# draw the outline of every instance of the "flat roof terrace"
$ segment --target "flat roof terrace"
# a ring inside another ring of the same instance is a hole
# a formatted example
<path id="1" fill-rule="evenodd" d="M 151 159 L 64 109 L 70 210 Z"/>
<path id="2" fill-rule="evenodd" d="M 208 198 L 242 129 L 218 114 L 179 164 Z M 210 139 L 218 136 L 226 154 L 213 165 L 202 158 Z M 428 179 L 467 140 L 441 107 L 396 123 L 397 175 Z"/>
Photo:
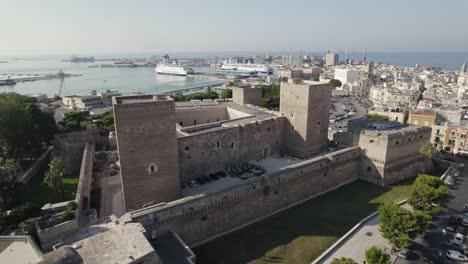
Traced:
<path id="1" fill-rule="evenodd" d="M 117 96 L 112 98 L 113 102 L 113 104 L 132 104 L 149 102 L 158 101 L 173 101 L 173 100 L 170 96 L 164 95 L 158 95 L 146 94 L 144 95 L 139 95 L 121 96 Z"/>

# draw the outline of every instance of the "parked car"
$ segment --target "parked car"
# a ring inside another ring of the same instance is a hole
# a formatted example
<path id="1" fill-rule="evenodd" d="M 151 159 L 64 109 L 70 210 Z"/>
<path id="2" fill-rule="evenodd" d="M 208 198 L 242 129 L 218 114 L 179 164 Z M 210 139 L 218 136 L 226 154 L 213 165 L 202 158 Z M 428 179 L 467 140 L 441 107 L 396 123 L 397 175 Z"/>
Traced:
<path id="1" fill-rule="evenodd" d="M 455 216 L 453 215 L 449 217 L 448 221 L 449 225 L 453 226 L 457 226 L 461 224 L 463 220 L 461 217 Z"/>
<path id="2" fill-rule="evenodd" d="M 461 224 L 462 226 L 467 227 L 468 227 L 468 218 L 464 218 Z"/>
<path id="3" fill-rule="evenodd" d="M 407 259 L 411 254 L 411 250 L 407 249 L 409 248 L 405 248 L 403 249 L 399 252 L 398 256 L 404 259 Z"/>
<path id="4" fill-rule="evenodd" d="M 441 250 L 434 248 L 429 248 L 427 251 L 427 255 L 426 255 L 428 259 L 428 263 L 432 263 L 437 264 L 435 263 L 440 263 L 443 253 Z"/>
<path id="5" fill-rule="evenodd" d="M 155 201 L 151 201 L 149 202 L 148 202 L 144 204 L 143 205 L 142 207 L 144 208 L 155 205 L 157 203 Z"/>
<path id="6" fill-rule="evenodd" d="M 463 243 L 461 243 L 457 240 L 453 239 L 448 242 L 448 246 L 452 246 L 459 247 L 464 249 L 464 247 Z"/>
<path id="7" fill-rule="evenodd" d="M 193 188 L 199 186 L 199 184 L 194 180 L 192 180 L 188 182 L 187 185 L 191 188 Z"/>
<path id="8" fill-rule="evenodd" d="M 451 250 L 447 250 L 446 254 L 448 258 L 459 261 L 468 261 L 468 258 L 464 255 L 457 251 Z"/>
<path id="9" fill-rule="evenodd" d="M 453 245 L 449 245 L 448 248 L 450 250 L 454 250 L 459 252 L 464 255 L 466 255 L 466 252 L 464 248 L 459 246 Z"/>
<path id="10" fill-rule="evenodd" d="M 452 232 L 452 233 L 456 231 L 456 228 L 453 226 L 447 226 L 445 229 L 446 231 L 451 232 Z"/>
<path id="11" fill-rule="evenodd" d="M 456 233 L 454 237 L 454 239 L 462 244 L 463 244 L 465 239 L 464 235 L 460 233 Z"/>

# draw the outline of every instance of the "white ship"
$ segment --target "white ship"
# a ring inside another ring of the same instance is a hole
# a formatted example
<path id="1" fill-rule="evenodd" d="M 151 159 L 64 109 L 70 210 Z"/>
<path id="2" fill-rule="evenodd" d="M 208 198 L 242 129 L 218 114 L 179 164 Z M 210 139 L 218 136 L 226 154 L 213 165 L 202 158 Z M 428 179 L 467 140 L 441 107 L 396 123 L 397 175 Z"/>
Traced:
<path id="1" fill-rule="evenodd" d="M 184 67 L 178 64 L 176 59 L 174 60 L 172 64 L 169 64 L 165 62 L 163 63 L 158 64 L 155 70 L 157 74 L 163 74 L 174 75 L 185 76 L 188 74 L 193 74 L 194 72 L 192 68 L 188 67 Z"/>
<path id="2" fill-rule="evenodd" d="M 263 74 L 267 75 L 272 74 L 273 71 L 271 67 L 267 65 L 263 64 L 241 63 L 233 63 L 229 60 L 225 60 L 222 64 L 220 68 L 221 70 L 228 71 L 234 71 L 242 73 L 254 73 Z"/>

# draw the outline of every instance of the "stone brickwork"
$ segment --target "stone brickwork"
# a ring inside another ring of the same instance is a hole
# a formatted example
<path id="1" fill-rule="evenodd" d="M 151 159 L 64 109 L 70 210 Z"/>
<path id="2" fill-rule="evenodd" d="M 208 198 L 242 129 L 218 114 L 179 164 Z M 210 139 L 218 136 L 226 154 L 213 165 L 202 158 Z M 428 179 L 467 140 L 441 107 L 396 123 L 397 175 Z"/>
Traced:
<path id="1" fill-rule="evenodd" d="M 248 104 L 260 106 L 261 105 L 262 97 L 262 89 L 260 88 L 244 87 L 232 87 L 233 95 L 233 101 L 238 104 L 243 105 Z"/>
<path id="2" fill-rule="evenodd" d="M 185 241 L 191 246 L 241 225 L 301 202 L 313 196 L 334 188 L 358 178 L 360 173 L 361 149 L 354 147 L 318 157 L 288 167 L 279 171 L 269 173 L 261 177 L 249 179 L 242 184 L 226 190 L 210 194 L 194 196 L 175 201 L 128 213 L 121 218 L 122 221 L 133 221 L 140 222 L 150 234 L 157 236 L 173 229 Z"/>
<path id="3" fill-rule="evenodd" d="M 171 201 L 179 198 L 180 190 L 178 167 L 175 108 L 174 102 L 169 96 L 142 95 L 140 96 L 114 97 L 113 103 L 117 142 L 121 169 L 121 173 L 125 206 L 127 210 L 141 208 L 144 203 L 152 201 L 157 202 Z"/>
<path id="4" fill-rule="evenodd" d="M 425 166 L 425 159 L 420 152 L 421 146 L 429 142 L 431 135 L 431 127 L 419 127 L 411 126 L 393 130 L 364 130 L 359 133 L 358 145 L 362 150 L 364 154 L 361 174 L 363 178 L 382 186 L 391 184 L 407 178 L 413 177 L 424 171 Z"/>
<path id="5" fill-rule="evenodd" d="M 225 106 L 217 106 L 213 107 L 196 108 L 184 109 L 178 109 L 176 112 L 176 120 L 179 125 L 183 127 L 190 126 L 205 124 L 219 121 L 229 119 L 227 110 Z"/>
<path id="6" fill-rule="evenodd" d="M 284 131 L 285 143 L 285 152 L 290 155 L 302 158 L 306 158 L 319 153 L 325 150 L 327 146 L 330 104 L 331 96 L 331 89 L 329 84 L 311 81 L 307 82 L 300 80 L 294 79 L 287 82 L 281 82 L 280 107 L 281 115 L 285 116 L 289 122 L 285 127 Z"/>
<path id="7" fill-rule="evenodd" d="M 84 130 L 69 132 L 68 133 L 56 134 L 54 137 L 54 154 L 60 156 L 63 162 L 64 166 L 64 174 L 77 176 L 80 171 L 83 152 L 85 147 L 85 143 L 89 142 L 93 142 L 96 144 L 102 143 L 103 141 L 96 126 L 94 125 L 90 125 Z"/>
<path id="8" fill-rule="evenodd" d="M 181 183 L 201 176 L 205 176 L 212 172 L 216 172 L 238 163 L 261 159 L 268 156 L 280 153 L 283 140 L 283 129 L 285 118 L 274 116 L 276 117 L 230 127 L 220 127 L 220 130 L 216 130 L 204 133 L 186 136 L 178 138 L 179 172 Z"/>

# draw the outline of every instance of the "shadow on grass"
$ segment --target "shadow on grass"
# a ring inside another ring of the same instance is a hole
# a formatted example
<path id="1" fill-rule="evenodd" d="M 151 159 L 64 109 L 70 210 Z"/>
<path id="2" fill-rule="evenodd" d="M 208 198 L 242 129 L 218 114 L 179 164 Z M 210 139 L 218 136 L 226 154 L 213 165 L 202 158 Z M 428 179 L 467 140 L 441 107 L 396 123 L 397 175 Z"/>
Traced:
<path id="1" fill-rule="evenodd" d="M 31 179 L 27 184 L 19 184 L 16 189 L 15 194 L 14 206 L 18 206 L 27 202 L 32 202 L 35 206 L 40 207 L 47 203 L 53 203 L 71 200 L 75 199 L 76 192 L 78 183 L 78 177 L 70 177 L 64 178 L 64 195 L 62 199 L 62 193 L 60 189 L 56 190 L 49 187 L 43 182 L 44 173 L 42 173 L 36 177 Z"/>
<path id="2" fill-rule="evenodd" d="M 390 201 L 399 201 L 406 198 L 410 189 L 407 185 L 402 184 L 398 186 L 382 187 L 360 180 L 358 180 L 333 191 L 318 197 L 273 216 L 265 220 L 251 225 L 245 228 L 193 249 L 197 256 L 197 262 L 209 264 L 215 264 L 246 263 L 251 261 L 255 263 L 309 263 L 318 256 L 364 217 L 375 211 L 379 204 Z M 412 184 L 411 180 L 406 184 Z"/>

